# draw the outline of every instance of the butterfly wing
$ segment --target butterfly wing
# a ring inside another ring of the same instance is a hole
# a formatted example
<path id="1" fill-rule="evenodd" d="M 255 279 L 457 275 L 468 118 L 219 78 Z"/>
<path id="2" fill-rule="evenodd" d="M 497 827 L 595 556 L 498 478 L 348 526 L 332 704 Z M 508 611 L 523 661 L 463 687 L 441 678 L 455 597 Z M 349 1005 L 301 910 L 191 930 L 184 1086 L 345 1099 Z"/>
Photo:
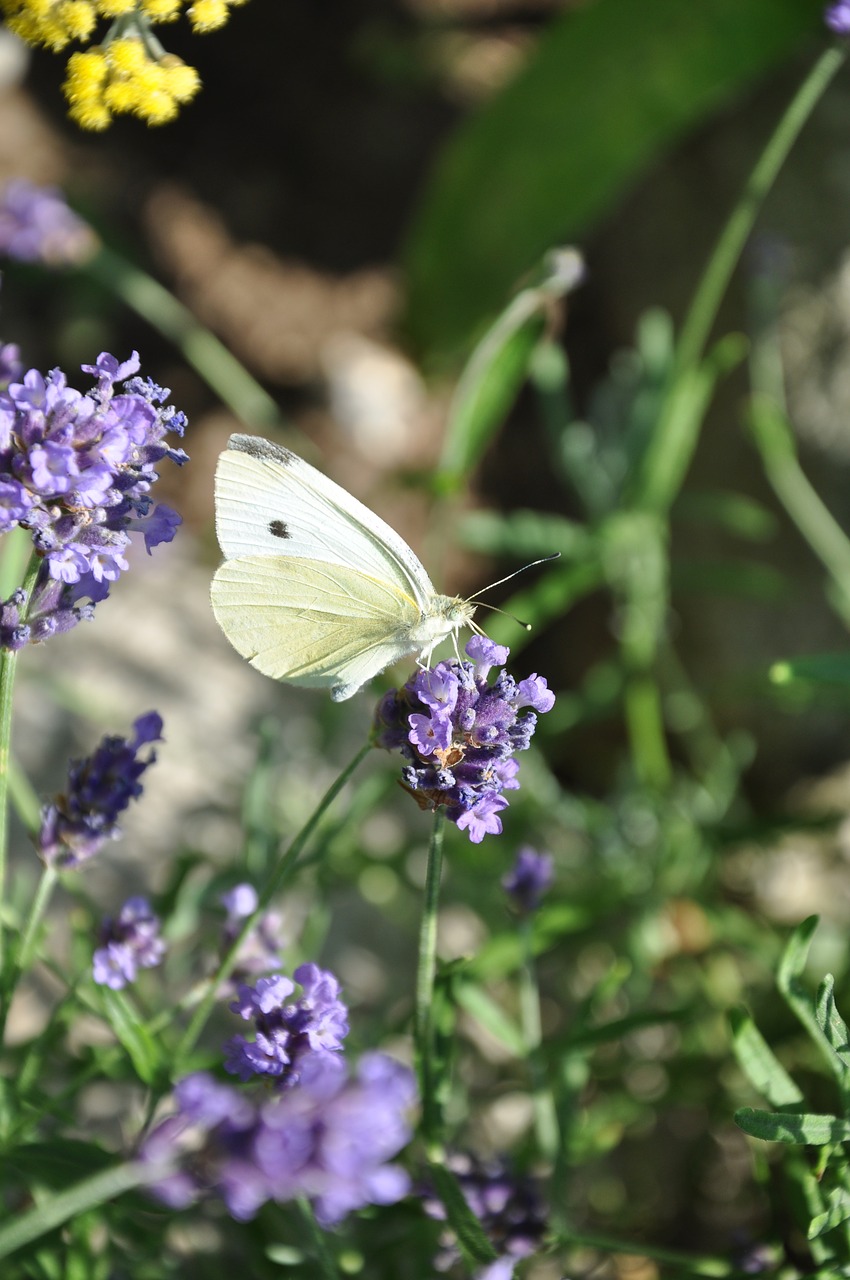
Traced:
<path id="1" fill-rule="evenodd" d="M 231 437 L 227 449 L 221 454 L 216 475 L 216 526 L 219 543 L 227 561 L 258 556 L 316 561 L 350 568 L 396 587 L 424 610 L 434 596 L 434 589 L 423 565 L 400 536 L 382 520 L 333 481 L 289 451 L 258 437 L 237 434 Z"/>
<path id="2" fill-rule="evenodd" d="M 212 602 L 215 615 L 230 643 L 260 671 L 273 678 L 308 686 L 330 686 L 334 701 L 347 698 L 386 666 L 420 647 L 409 635 L 421 617 L 417 602 L 393 584 L 346 565 L 265 554 L 225 560 L 212 581 Z"/>

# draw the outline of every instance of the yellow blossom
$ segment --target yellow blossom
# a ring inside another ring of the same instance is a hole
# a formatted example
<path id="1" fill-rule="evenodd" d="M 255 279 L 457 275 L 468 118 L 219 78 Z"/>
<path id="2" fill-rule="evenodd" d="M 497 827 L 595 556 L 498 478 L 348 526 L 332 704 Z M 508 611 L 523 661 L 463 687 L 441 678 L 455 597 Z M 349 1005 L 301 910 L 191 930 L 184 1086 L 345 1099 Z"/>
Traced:
<path id="1" fill-rule="evenodd" d="M 106 54 L 110 70 L 124 76 L 133 76 L 139 74 L 149 63 L 148 55 L 141 40 L 135 37 L 113 40 L 107 48 Z"/>
<path id="2" fill-rule="evenodd" d="M 180 59 L 173 55 L 166 55 L 161 63 L 166 73 L 165 88 L 177 103 L 183 104 L 189 102 L 196 94 L 200 88 L 200 78 L 196 69 L 186 64 Z"/>
<path id="3" fill-rule="evenodd" d="M 57 6 L 57 16 L 71 37 L 78 40 L 85 40 L 91 35 L 96 23 L 96 16 L 94 8 L 89 0 L 65 0 Z"/>
<path id="4" fill-rule="evenodd" d="M 88 48 L 72 53 L 68 61 L 64 91 L 70 105 L 70 116 L 84 128 L 100 130 L 106 128 L 114 114 L 131 113 L 154 125 L 173 119 L 181 105 L 190 101 L 201 87 L 197 71 L 175 56 L 163 52 L 153 28 L 174 21 L 185 13 L 194 32 L 214 31 L 225 24 L 232 8 L 247 0 L 0 0 L 0 12 L 9 28 L 26 42 L 59 51 L 75 40 Z M 97 32 L 98 20 L 104 20 L 108 27 Z M 91 39 L 101 39 L 102 45 L 88 45 Z"/>
<path id="5" fill-rule="evenodd" d="M 108 74 L 107 62 L 102 50 L 96 47 L 83 52 L 77 52 L 71 55 L 68 62 L 68 77 L 80 91 L 96 90 L 102 85 Z"/>
<path id="6" fill-rule="evenodd" d="M 116 18 L 133 12 L 136 7 L 136 0 L 96 0 L 97 7 L 100 14 L 106 18 Z"/>
<path id="7" fill-rule="evenodd" d="M 218 28 L 225 24 L 229 15 L 228 6 L 225 0 L 195 0 L 187 11 L 187 15 L 195 31 L 202 32 L 213 30 Z"/>
<path id="8" fill-rule="evenodd" d="M 146 16 L 153 22 L 163 23 L 173 21 L 179 17 L 183 0 L 141 0 L 141 7 Z"/>

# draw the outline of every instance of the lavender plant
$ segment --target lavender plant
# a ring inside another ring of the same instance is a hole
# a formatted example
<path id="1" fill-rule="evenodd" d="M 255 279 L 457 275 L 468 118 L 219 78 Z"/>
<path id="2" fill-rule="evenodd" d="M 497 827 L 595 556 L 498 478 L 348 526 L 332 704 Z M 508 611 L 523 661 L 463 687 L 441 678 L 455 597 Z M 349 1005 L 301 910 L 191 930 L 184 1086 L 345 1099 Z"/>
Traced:
<path id="1" fill-rule="evenodd" d="M 804 1094 L 745 1014 L 733 1022 L 737 1059 L 773 1110 L 738 1110 L 737 1123 L 752 1136 L 822 1153 L 788 1162 L 797 1235 L 717 1243 L 710 1256 L 642 1236 L 638 1212 L 616 1188 L 632 1142 L 663 1127 L 655 1104 L 678 1071 L 679 1121 L 700 1084 L 700 1119 L 729 1113 L 728 1045 L 717 1032 L 736 949 L 771 959 L 770 932 L 728 900 L 715 863 L 745 805 L 738 786 L 746 754 L 718 734 L 669 653 L 671 515 L 715 382 L 744 356 L 739 341 L 707 342 L 732 269 L 784 156 L 844 55 L 832 49 L 817 62 L 776 129 L 715 251 L 678 339 L 658 316 L 642 325 L 638 379 L 625 400 L 621 433 L 588 432 L 569 413 L 566 366 L 542 321 L 582 276 L 575 254 L 551 258 L 485 336 L 459 385 L 441 470 L 445 493 L 462 484 L 496 430 L 520 371 L 529 375 L 547 422 L 553 467 L 584 511 L 582 522 L 518 517 L 466 523 L 490 551 L 561 551 L 567 564 L 548 569 L 512 606 L 544 627 L 590 590 L 605 589 L 615 621 L 617 660 L 592 689 L 553 695 L 544 676 L 509 673 L 502 619 L 454 658 L 414 670 L 404 684 L 379 696 L 370 734 L 296 832 L 263 809 L 258 862 L 207 871 L 202 903 L 181 936 L 179 903 L 201 858 L 173 855 L 174 874 L 162 894 L 132 895 L 103 918 L 86 896 L 85 869 L 110 856 L 125 809 L 139 801 L 164 728 L 157 711 L 139 716 L 128 739 L 112 735 L 70 768 L 64 790 L 40 808 L 10 760 L 14 670 L 37 642 L 60 654 L 64 635 L 121 585 L 131 533 L 142 532 L 149 551 L 174 537 L 180 516 L 149 498 L 161 460 L 186 461 L 164 438 L 187 424 L 160 385 L 106 353 L 85 368 L 94 386 L 78 393 L 60 372 L 25 371 L 15 345 L 0 346 L 0 522 L 8 546 L 25 539 L 31 562 L 0 612 L 0 835 L 5 852 L 9 795 L 45 869 L 27 906 L 3 868 L 0 982 L 3 1022 L 38 966 L 56 993 L 41 1030 L 4 1043 L 0 1249 L 11 1278 L 67 1274 L 220 1275 L 237 1263 L 254 1275 L 431 1279 L 434 1273 L 487 1280 L 614 1272 L 612 1258 L 639 1254 L 649 1276 L 850 1275 L 847 1241 L 848 1035 L 828 978 L 812 1002 L 801 983 L 813 922 L 799 927 L 779 964 L 780 991 L 831 1068 L 840 1103 L 833 1113 L 804 1110 Z M 181 5 L 29 5 L 5 3 L 23 35 L 57 44 L 103 17 L 115 22 L 103 49 L 73 56 L 75 114 L 90 126 L 128 109 L 159 119 L 177 103 L 138 97 L 139 56 L 170 68 L 149 42 L 154 22 L 178 16 Z M 578 798 L 530 747 L 601 711 L 621 714 L 629 749 L 613 795 Z M 68 264 L 92 247 L 56 196 L 12 188 L 0 226 L 8 256 Z M 754 406 L 755 433 L 777 488 L 839 583 L 845 563 L 805 501 L 793 461 L 778 465 L 776 415 Z M 398 996 L 371 1015 L 354 990 L 366 901 L 397 955 Z M 369 847 L 368 820 L 386 816 L 397 779 L 379 768 L 376 747 L 402 757 L 400 827 L 413 833 L 381 866 Z M 89 1084 L 120 1086 L 129 1102 L 111 1133 L 84 1109 Z M 73 902 L 70 961 L 46 934 L 47 905 L 60 887 Z M 515 1098 L 522 1113 L 512 1144 L 488 1136 L 498 1104 Z M 296 886 L 311 902 L 302 934 L 282 931 L 280 908 Z M 450 911 L 441 911 L 442 881 L 465 907 L 463 945 L 449 947 Z M 346 969 L 322 967 L 340 935 L 354 942 Z M 96 1019 L 109 1044 L 74 1041 L 83 1014 Z M 226 15 L 226 4 L 187 8 L 196 27 Z M 832 5 L 826 20 L 841 35 L 842 5 Z M 146 79 L 146 93 L 167 95 L 160 76 Z M 349 786 L 368 756 L 373 776 Z M 653 1179 L 642 1163 L 636 1196 Z"/>

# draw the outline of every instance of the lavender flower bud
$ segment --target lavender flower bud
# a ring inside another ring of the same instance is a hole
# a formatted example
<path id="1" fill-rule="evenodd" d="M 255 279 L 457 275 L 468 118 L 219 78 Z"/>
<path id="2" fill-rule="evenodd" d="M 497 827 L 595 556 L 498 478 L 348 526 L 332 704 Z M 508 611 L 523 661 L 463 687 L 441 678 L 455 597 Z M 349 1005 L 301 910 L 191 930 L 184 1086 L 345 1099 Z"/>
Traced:
<path id="1" fill-rule="evenodd" d="M 67 790 L 42 808 L 40 829 L 36 842 L 37 851 L 47 865 L 65 869 L 74 868 L 95 855 L 106 841 L 120 836 L 117 818 L 131 801 L 141 795 L 143 787 L 138 779 L 157 757 L 153 750 L 140 754 L 145 747 L 162 739 L 162 719 L 156 712 L 150 712 L 134 721 L 135 734 L 131 741 L 116 736 L 104 738 L 92 756 L 70 763 Z"/>
<path id="2" fill-rule="evenodd" d="M 151 968 L 159 964 L 166 949 L 166 944 L 159 936 L 160 921 L 144 897 L 138 896 L 127 900 L 115 919 L 105 917 L 99 931 L 100 947 L 95 950 L 93 957 L 93 977 L 95 982 L 115 990 L 122 988 L 135 980 L 139 968 Z"/>

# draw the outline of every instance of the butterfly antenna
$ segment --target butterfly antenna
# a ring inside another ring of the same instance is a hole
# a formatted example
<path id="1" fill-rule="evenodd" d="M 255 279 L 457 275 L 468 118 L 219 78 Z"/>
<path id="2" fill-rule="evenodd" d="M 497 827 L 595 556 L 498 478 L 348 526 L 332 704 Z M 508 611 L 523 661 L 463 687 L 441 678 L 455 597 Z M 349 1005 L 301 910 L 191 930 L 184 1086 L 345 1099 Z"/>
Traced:
<path id="1" fill-rule="evenodd" d="M 560 558 L 561 552 L 556 552 L 529 563 L 519 569 L 481 589 L 468 599 L 471 601 L 475 600 L 482 594 L 511 580 L 531 568 L 554 560 Z M 494 606 L 484 605 L 482 607 L 492 608 Z M 527 624 L 519 623 L 523 626 L 527 626 Z M 495 610 L 498 612 L 504 612 L 500 610 Z M 507 616 L 513 617 L 509 613 Z"/>
<path id="2" fill-rule="evenodd" d="M 479 601 L 477 607 L 481 608 L 485 608 L 508 617 L 516 623 L 522 628 L 530 632 L 532 629 L 532 625 L 523 621 L 514 615 L 495 606 Z M 471 624 L 469 625 L 480 634 L 484 634 L 480 629 Z"/>

